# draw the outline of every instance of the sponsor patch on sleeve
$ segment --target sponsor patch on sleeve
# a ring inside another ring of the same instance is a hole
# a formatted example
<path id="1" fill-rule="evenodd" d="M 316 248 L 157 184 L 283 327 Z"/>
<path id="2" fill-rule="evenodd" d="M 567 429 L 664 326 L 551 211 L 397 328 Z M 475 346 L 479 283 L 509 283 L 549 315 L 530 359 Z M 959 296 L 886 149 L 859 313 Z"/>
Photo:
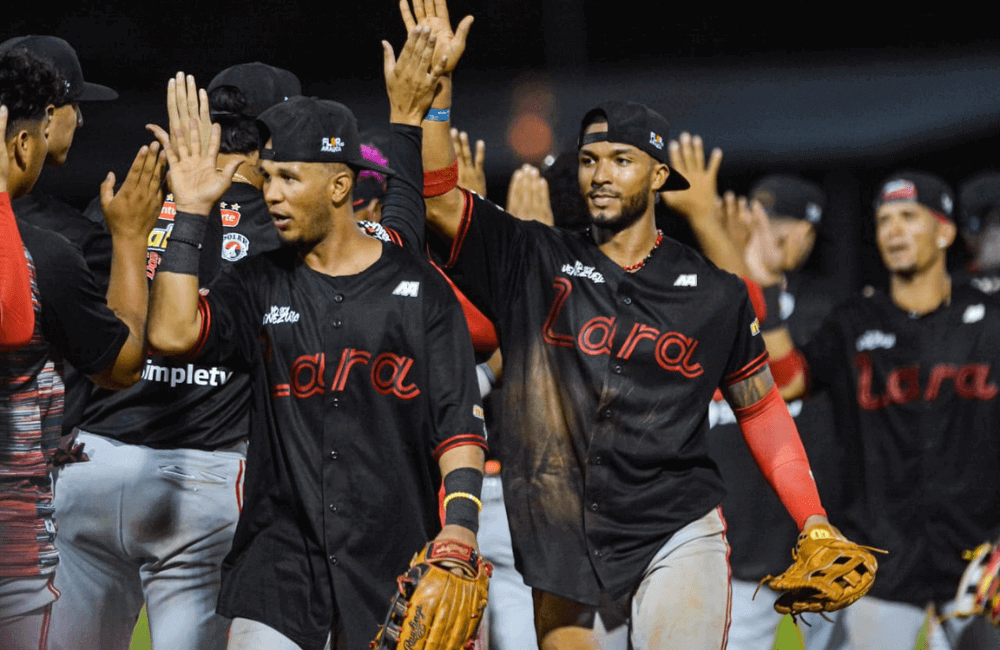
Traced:
<path id="1" fill-rule="evenodd" d="M 473 405 L 473 415 L 477 418 L 483 420 L 484 418 L 484 412 L 483 408 L 479 405 Z"/>
<path id="2" fill-rule="evenodd" d="M 760 326 L 759 321 L 756 317 L 751 324 L 750 329 L 752 336 L 757 336 L 760 332 Z"/>

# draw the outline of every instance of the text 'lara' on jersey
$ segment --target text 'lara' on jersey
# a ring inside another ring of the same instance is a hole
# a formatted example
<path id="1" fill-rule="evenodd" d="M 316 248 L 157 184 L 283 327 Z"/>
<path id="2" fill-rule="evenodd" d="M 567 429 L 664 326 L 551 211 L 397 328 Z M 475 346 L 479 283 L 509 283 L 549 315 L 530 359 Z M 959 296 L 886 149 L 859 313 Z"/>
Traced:
<path id="1" fill-rule="evenodd" d="M 98 374 L 114 362 L 130 332 L 107 305 L 78 248 L 59 235 L 19 221 L 18 225 L 28 257 L 35 314 L 35 333 L 27 345 L 16 350 L 0 352 L 0 492 L 0 578 L 33 576 L 53 572 L 59 560 L 54 543 L 56 528 L 53 520 L 51 464 L 61 433 L 64 400 L 63 359 L 71 363 L 85 375 Z"/>
<path id="2" fill-rule="evenodd" d="M 692 250 L 667 237 L 641 270 L 629 274 L 600 251 L 590 236 L 517 220 L 486 200 L 465 191 L 464 217 L 450 251 L 444 254 L 449 275 L 472 302 L 496 323 L 504 358 L 504 384 L 497 439 L 517 564 L 530 586 L 583 603 L 597 605 L 602 591 L 615 598 L 635 588 L 652 556 L 674 532 L 720 504 L 724 487 L 707 449 L 708 406 L 717 387 L 743 380 L 766 367 L 767 356 L 743 281 L 718 269 Z"/>
<path id="3" fill-rule="evenodd" d="M 1000 436 L 996 435 L 1000 414 L 1000 387 L 995 369 L 1000 365 L 1000 306 L 995 299 L 968 285 L 953 285 L 950 303 L 920 317 L 899 309 L 885 292 L 873 291 L 836 307 L 804 351 L 813 384 L 828 389 L 833 400 L 838 435 L 845 450 L 844 485 L 850 485 L 843 529 L 853 540 L 887 549 L 891 554 L 880 560 L 879 580 L 871 592 L 877 597 L 919 605 L 950 600 L 967 564 L 961 553 L 996 535 L 1000 523 L 1000 483 L 996 479 L 1000 458 Z"/>

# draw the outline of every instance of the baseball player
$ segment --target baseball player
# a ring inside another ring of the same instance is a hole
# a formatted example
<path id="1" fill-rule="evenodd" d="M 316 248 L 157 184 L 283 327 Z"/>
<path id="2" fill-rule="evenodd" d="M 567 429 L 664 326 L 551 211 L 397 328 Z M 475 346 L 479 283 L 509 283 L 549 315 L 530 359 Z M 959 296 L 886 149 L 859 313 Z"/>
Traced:
<path id="1" fill-rule="evenodd" d="M 407 251 L 366 235 L 354 222 L 351 193 L 357 170 L 392 171 L 361 156 L 355 120 L 348 109 L 337 103 L 298 97 L 259 116 L 268 141 L 261 153 L 265 198 L 286 247 L 248 259 L 224 273 L 201 299 L 192 273 L 197 252 L 189 242 L 227 181 L 227 171 L 217 173 L 211 150 L 202 157 L 196 131 L 169 148 L 171 188 L 177 203 L 175 228 L 154 283 L 149 341 L 159 351 L 247 369 L 255 380 L 245 505 L 231 553 L 225 561 L 218 612 L 233 619 L 229 647 L 320 648 L 332 632 L 332 648 L 362 648 L 374 637 L 400 574 L 415 550 L 434 537 L 475 545 L 476 511 L 485 442 L 468 331 L 459 305 L 439 273 Z M 397 86 L 389 84 L 393 131 L 415 133 L 427 103 L 402 108 Z M 443 477 L 451 499 L 444 529 L 437 520 L 437 489 Z M 382 223 L 400 219 L 397 204 L 387 198 Z M 419 158 L 415 146 L 410 155 L 395 150 L 393 159 L 412 166 Z M 430 61 L 427 31 L 420 36 L 424 61 Z M 418 185 L 409 190 L 419 207 Z M 398 66 L 411 54 L 405 47 Z M 432 87 L 436 75 L 422 82 Z"/>
<path id="2" fill-rule="evenodd" d="M 579 177 L 593 227 L 583 235 L 515 219 L 492 204 L 449 183 L 454 162 L 447 121 L 424 121 L 425 193 L 429 225 L 448 243 L 447 270 L 458 286 L 497 326 L 504 358 L 504 386 L 498 438 L 505 494 L 518 566 L 534 591 L 536 628 L 540 647 L 567 648 L 597 642 L 612 648 L 724 648 L 729 618 L 728 548 L 718 507 L 723 495 L 721 480 L 707 450 L 707 408 L 716 387 L 726 393 L 756 459 L 801 529 L 826 521 L 795 427 L 773 384 L 745 286 L 738 278 L 716 269 L 693 251 L 656 233 L 653 214 L 654 192 L 687 188 L 687 182 L 666 164 L 667 121 L 643 105 L 627 102 L 605 102 L 587 113 L 580 127 Z M 454 33 L 440 3 L 415 3 L 413 16 L 404 5 L 404 23 L 432 25 L 442 50 L 461 53 L 471 18 L 465 19 Z M 451 98 L 450 79 L 446 77 L 431 107 L 436 116 L 447 116 Z"/>
<path id="3" fill-rule="evenodd" d="M 958 210 L 956 214 L 960 235 L 971 260 L 967 268 L 958 271 L 953 275 L 956 282 L 969 282 L 985 293 L 994 294 L 1000 291 L 1000 173 L 990 171 L 977 174 L 963 183 L 959 189 Z"/>
<path id="4" fill-rule="evenodd" d="M 119 193 L 113 194 L 114 174 L 100 186 L 112 239 L 115 264 L 105 302 L 77 249 L 57 235 L 22 222 L 17 223 L 27 252 L 36 326 L 27 346 L 0 353 L 0 523 L 0 647 L 16 649 L 45 647 L 52 603 L 59 595 L 51 584 L 58 563 L 50 470 L 60 437 L 63 406 L 62 359 L 72 363 L 99 385 L 120 389 L 136 382 L 146 355 L 143 344 L 147 296 L 143 274 L 145 241 L 154 222 L 164 161 L 157 145 L 141 148 Z M 30 191 L 42 167 L 47 149 L 45 140 L 46 106 L 59 101 L 66 88 L 63 79 L 46 63 L 26 52 L 8 51 L 0 54 L 0 104 L 8 107 L 3 155 L 7 190 L 14 199 Z"/>
<path id="5" fill-rule="evenodd" d="M 912 648 L 929 609 L 947 615 L 966 564 L 961 555 L 1000 530 L 1000 488 L 994 478 L 1000 459 L 1000 443 L 994 425 L 1000 415 L 1000 391 L 994 371 L 1000 351 L 1000 308 L 991 297 L 968 285 L 952 283 L 944 260 L 956 234 L 951 190 L 939 178 L 922 172 L 902 171 L 881 183 L 875 204 L 876 241 L 890 280 L 888 293 L 873 290 L 834 309 L 801 353 L 792 347 L 786 328 L 778 328 L 768 345 L 778 362 L 795 366 L 782 393 L 793 399 L 807 386 L 827 387 L 833 400 L 838 440 L 844 451 L 843 480 L 853 488 L 845 505 L 845 530 L 869 544 L 890 550 L 871 595 L 836 617 L 836 625 L 817 620 L 807 639 L 808 648 Z M 1000 642 L 995 630 L 973 630 L 986 622 L 950 619 L 942 627 L 931 626 L 928 643 L 935 648 L 996 648 Z M 773 268 L 750 255 L 747 262 L 762 278 L 775 275 Z"/>
<path id="6" fill-rule="evenodd" d="M 222 561 L 230 547 L 241 505 L 251 393 L 249 375 L 226 366 L 152 356 L 146 362 L 140 383 L 126 391 L 96 391 L 91 397 L 75 440 L 85 448 L 90 462 L 69 464 L 59 470 L 55 504 L 59 515 L 62 564 L 55 585 L 63 596 L 54 607 L 50 642 L 52 649 L 127 649 L 142 605 L 147 605 L 152 643 L 157 647 L 204 649 L 225 647 L 229 620 L 215 614 Z M 208 106 L 212 120 L 221 125 L 219 165 L 237 164 L 234 180 L 211 213 L 211 226 L 202 244 L 199 272 L 201 286 L 208 286 L 219 270 L 249 255 L 278 248 L 278 237 L 260 189 L 264 183 L 256 167 L 260 145 L 255 118 L 268 107 L 300 93 L 299 79 L 287 71 L 257 62 L 237 65 L 220 72 L 208 85 Z M 146 277 L 153 279 L 172 232 L 175 203 L 168 195 L 147 244 Z"/>
<path id="7" fill-rule="evenodd" d="M 21 50 L 29 52 L 53 66 L 68 83 L 67 92 L 55 104 L 49 105 L 48 146 L 45 162 L 46 167 L 60 167 L 67 160 L 76 130 L 83 125 L 81 102 L 117 100 L 117 92 L 108 87 L 85 80 L 77 54 L 73 47 L 62 38 L 46 35 L 29 35 L 11 38 L 0 44 L 0 51 Z M 95 209 L 84 213 L 53 196 L 39 191 L 33 191 L 13 201 L 13 206 L 19 219 L 41 228 L 58 233 L 80 248 L 88 267 L 93 273 L 102 294 L 107 292 L 112 255 L 112 241 L 104 220 L 99 197 L 94 200 Z M 63 435 L 70 435 L 82 417 L 87 397 L 94 386 L 70 364 L 65 364 L 66 399 L 63 421 Z"/>

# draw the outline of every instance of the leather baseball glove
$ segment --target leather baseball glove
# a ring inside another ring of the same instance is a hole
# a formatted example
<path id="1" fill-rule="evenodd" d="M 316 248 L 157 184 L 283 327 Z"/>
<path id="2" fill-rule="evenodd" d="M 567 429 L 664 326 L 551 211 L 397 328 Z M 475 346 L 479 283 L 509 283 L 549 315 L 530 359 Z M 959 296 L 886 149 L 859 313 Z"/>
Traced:
<path id="1" fill-rule="evenodd" d="M 386 620 L 370 645 L 371 650 L 393 650 L 399 647 L 408 650 L 458 650 L 471 647 L 487 604 L 488 586 L 493 567 L 468 545 L 452 540 L 443 540 L 430 543 L 414 556 L 407 571 L 397 578 L 398 592 L 392 599 Z M 458 568 L 461 576 L 452 571 Z"/>
<path id="2" fill-rule="evenodd" d="M 953 616 L 965 617 L 975 615 L 982 615 L 993 625 L 1000 626 L 1000 544 L 985 542 L 971 552 L 966 552 L 965 558 L 970 561 L 963 575 L 956 596 Z"/>
<path id="3" fill-rule="evenodd" d="M 868 592 L 874 581 L 878 564 L 872 552 L 886 553 L 881 550 L 855 544 L 846 539 L 835 527 L 827 525 L 815 525 L 800 533 L 796 546 L 792 552 L 793 564 L 783 573 L 777 577 L 767 576 L 760 583 L 768 585 L 773 591 L 783 592 L 773 606 L 777 612 L 794 616 L 807 612 L 825 612 L 839 610 L 851 604 Z"/>

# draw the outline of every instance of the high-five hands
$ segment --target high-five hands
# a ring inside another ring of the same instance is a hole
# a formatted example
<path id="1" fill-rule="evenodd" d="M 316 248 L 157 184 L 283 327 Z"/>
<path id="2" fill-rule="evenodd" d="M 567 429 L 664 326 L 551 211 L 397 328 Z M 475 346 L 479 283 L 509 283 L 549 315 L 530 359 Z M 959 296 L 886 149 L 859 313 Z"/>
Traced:
<path id="1" fill-rule="evenodd" d="M 429 26 L 418 26 L 409 30 L 407 40 L 397 60 L 390 44 L 386 41 L 382 41 L 384 60 L 384 73 L 390 104 L 390 122 L 419 126 L 430 106 L 440 77 L 444 74 L 448 61 L 447 53 L 434 60 L 437 37 Z"/>
<path id="2" fill-rule="evenodd" d="M 462 19 L 455 30 L 452 29 L 445 0 L 413 0 L 412 12 L 410 8 L 410 0 L 400 0 L 400 11 L 406 29 L 410 33 L 416 26 L 429 27 L 436 40 L 434 58 L 439 61 L 444 55 L 448 58 L 443 74 L 450 74 L 458 63 L 465 49 L 467 37 L 474 18 L 470 15 Z"/>
<path id="3" fill-rule="evenodd" d="M 153 133 L 165 151 L 169 167 L 167 178 L 169 187 L 174 196 L 177 211 L 203 215 L 207 215 L 229 187 L 240 160 L 235 158 L 223 169 L 216 167 L 221 138 L 221 127 L 210 120 L 207 94 L 204 89 L 198 90 L 193 76 L 178 72 L 175 78 L 168 81 L 167 98 L 167 107 L 169 119 L 169 134 L 157 125 L 147 125 L 147 129 Z"/>

